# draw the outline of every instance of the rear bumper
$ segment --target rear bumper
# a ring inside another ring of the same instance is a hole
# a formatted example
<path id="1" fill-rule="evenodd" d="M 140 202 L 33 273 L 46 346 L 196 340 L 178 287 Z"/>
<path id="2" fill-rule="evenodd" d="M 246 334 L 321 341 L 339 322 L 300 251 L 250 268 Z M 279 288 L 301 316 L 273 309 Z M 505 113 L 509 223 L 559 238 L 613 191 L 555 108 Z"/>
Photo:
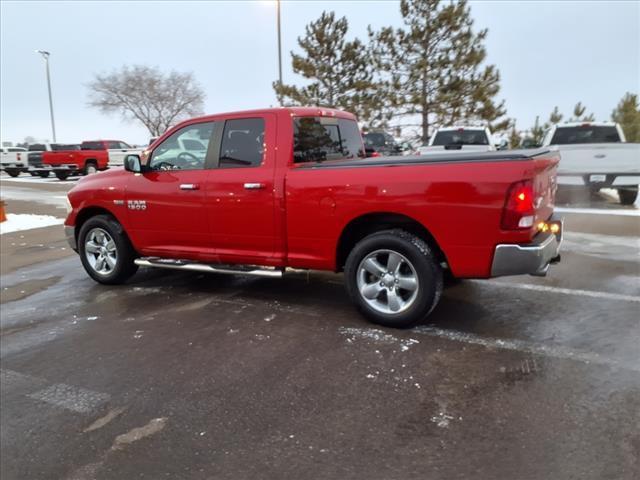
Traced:
<path id="1" fill-rule="evenodd" d="M 549 232 L 538 234 L 532 243 L 523 245 L 515 244 L 500 244 L 496 246 L 491 269 L 491 277 L 528 274 L 540 276 L 546 275 L 550 263 L 556 263 L 560 261 L 560 247 L 562 242 L 563 228 L 562 219 L 554 215 L 549 221 L 559 222 L 561 226 L 560 230 L 555 234 Z"/>

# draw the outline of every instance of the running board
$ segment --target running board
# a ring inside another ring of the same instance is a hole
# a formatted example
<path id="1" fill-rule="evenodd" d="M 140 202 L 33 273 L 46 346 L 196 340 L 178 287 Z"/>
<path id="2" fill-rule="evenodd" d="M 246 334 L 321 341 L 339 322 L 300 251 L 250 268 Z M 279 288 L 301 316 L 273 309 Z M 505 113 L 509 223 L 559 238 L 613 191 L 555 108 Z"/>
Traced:
<path id="1" fill-rule="evenodd" d="M 164 268 L 173 269 L 213 273 L 234 274 L 266 277 L 279 278 L 283 276 L 283 271 L 273 268 L 269 268 L 250 266 L 216 265 L 212 264 L 197 263 L 185 260 L 168 259 L 157 257 L 145 257 L 136 259 L 134 263 L 139 266 Z"/>

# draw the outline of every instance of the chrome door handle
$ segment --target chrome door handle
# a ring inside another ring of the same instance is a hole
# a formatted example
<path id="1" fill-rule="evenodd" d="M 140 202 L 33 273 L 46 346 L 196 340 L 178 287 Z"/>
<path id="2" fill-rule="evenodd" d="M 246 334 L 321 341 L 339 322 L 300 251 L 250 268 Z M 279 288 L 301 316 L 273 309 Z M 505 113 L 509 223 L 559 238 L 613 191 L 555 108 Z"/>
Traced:
<path id="1" fill-rule="evenodd" d="M 199 188 L 200 187 L 196 184 L 181 184 L 180 187 L 181 190 L 198 190 Z"/>
<path id="2" fill-rule="evenodd" d="M 245 189 L 262 189 L 266 186 L 262 183 L 245 183 L 244 186 Z"/>

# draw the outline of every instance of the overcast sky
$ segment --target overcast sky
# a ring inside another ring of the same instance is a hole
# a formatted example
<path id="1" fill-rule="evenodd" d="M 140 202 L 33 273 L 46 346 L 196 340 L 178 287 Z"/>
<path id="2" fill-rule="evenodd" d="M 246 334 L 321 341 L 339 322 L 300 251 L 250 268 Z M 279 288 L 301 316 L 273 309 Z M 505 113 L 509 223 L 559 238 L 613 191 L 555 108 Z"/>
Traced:
<path id="1" fill-rule="evenodd" d="M 106 116 L 87 107 L 87 84 L 95 73 L 106 72 L 126 64 L 156 65 L 165 70 L 193 71 L 207 94 L 205 112 L 212 113 L 276 105 L 271 83 L 277 77 L 276 3 L 267 1 L 205 2 L 172 1 L 164 2 L 1 1 L 1 9 L 0 125 L 2 141 L 21 141 L 28 135 L 41 139 L 51 138 L 44 64 L 34 49 L 50 50 L 53 96 L 58 142 L 76 142 L 92 138 L 116 138 L 132 143 L 145 143 L 149 136 L 141 124 L 124 122 L 118 115 Z M 556 1 L 475 1 L 470 4 L 477 28 L 488 28 L 488 61 L 497 65 L 502 75 L 501 97 L 505 99 L 509 116 L 517 119 L 518 128 L 528 128 L 538 114 L 545 118 L 556 104 L 568 114 L 577 101 L 582 101 L 598 120 L 608 120 L 611 111 L 626 91 L 640 91 L 640 2 Z M 398 1 L 284 1 L 282 7 L 284 83 L 297 81 L 290 68 L 290 50 L 297 49 L 296 38 L 304 33 L 304 27 L 325 9 L 348 18 L 351 36 L 366 37 L 366 26 L 401 25 Z"/>

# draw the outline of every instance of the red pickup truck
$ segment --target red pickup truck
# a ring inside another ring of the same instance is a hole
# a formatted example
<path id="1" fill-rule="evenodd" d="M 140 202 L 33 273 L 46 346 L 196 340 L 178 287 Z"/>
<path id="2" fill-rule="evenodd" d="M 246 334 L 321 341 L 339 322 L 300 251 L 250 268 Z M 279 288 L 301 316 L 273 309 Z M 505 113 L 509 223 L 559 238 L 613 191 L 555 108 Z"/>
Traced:
<path id="1" fill-rule="evenodd" d="M 82 174 L 87 175 L 98 171 L 107 169 L 109 161 L 109 154 L 107 150 L 97 149 L 92 145 L 96 142 L 84 142 L 79 145 L 69 145 L 59 146 L 50 150 L 29 153 L 29 164 L 30 170 L 41 176 L 46 177 L 52 171 L 58 179 L 64 180 L 71 175 Z"/>
<path id="2" fill-rule="evenodd" d="M 68 194 L 71 209 L 64 226 L 70 246 L 77 251 L 88 274 L 100 284 L 124 283 L 141 266 L 280 277 L 287 268 L 343 271 L 347 290 L 357 308 L 375 323 L 404 328 L 424 319 L 436 307 L 443 285 L 443 274 L 466 279 L 522 274 L 545 275 L 550 263 L 558 262 L 563 223 L 553 215 L 558 153 L 546 150 L 478 152 L 443 155 L 365 158 L 363 141 L 353 114 L 316 107 L 268 109 L 209 116 L 186 121 L 168 131 L 139 156 L 128 155 L 124 169 L 82 179 Z"/>

